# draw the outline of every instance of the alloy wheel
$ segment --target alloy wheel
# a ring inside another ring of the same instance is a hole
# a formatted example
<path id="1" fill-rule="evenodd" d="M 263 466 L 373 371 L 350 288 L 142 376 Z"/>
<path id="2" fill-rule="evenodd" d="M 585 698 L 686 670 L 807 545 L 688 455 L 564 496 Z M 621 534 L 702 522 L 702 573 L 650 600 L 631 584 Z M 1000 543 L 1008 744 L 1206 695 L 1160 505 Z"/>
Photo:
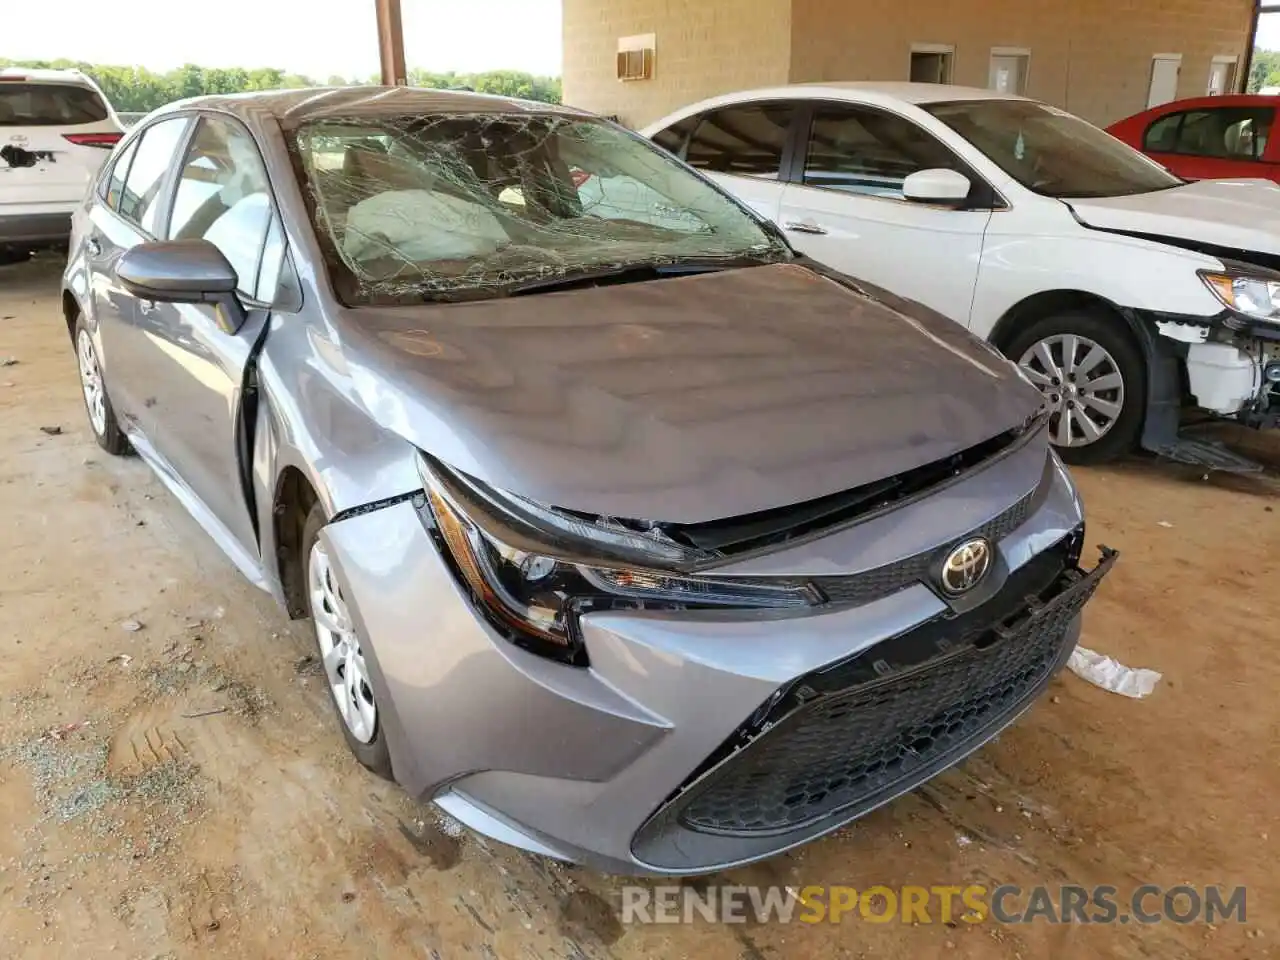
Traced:
<path id="1" fill-rule="evenodd" d="M 318 540 L 311 549 L 308 565 L 308 575 L 312 614 L 326 677 L 339 713 L 352 737 L 365 745 L 373 740 L 377 730 L 377 710 L 367 667 L 349 609 L 343 598 L 327 552 Z"/>
<path id="2" fill-rule="evenodd" d="M 1035 343 L 1017 360 L 1021 370 L 1041 392 L 1050 415 L 1050 435 L 1053 443 L 1060 447 L 1082 447 L 1096 442 L 1108 433 L 1117 421 L 1125 403 L 1125 383 L 1115 358 L 1097 342 L 1077 334 L 1054 334 Z"/>
<path id="3" fill-rule="evenodd" d="M 97 436 L 104 436 L 106 429 L 106 416 L 105 397 L 102 374 L 91 338 L 87 330 L 81 328 L 77 335 L 77 354 L 84 398 L 91 426 Z"/>

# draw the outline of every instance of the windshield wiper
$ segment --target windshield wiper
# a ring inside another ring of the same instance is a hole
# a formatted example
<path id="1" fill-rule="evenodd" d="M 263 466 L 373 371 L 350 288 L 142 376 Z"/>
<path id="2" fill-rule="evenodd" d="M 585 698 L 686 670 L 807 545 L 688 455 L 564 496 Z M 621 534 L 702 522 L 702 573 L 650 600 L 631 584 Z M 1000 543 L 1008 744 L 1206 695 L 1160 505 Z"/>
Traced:
<path id="1" fill-rule="evenodd" d="M 506 287 L 503 293 L 509 296 L 515 296 L 588 286 L 620 284 L 715 272 L 777 262 L 771 258 L 746 256 L 737 258 L 713 258 L 680 260 L 668 263 L 646 264 L 634 264 L 568 272 L 560 275 L 518 282 Z"/>

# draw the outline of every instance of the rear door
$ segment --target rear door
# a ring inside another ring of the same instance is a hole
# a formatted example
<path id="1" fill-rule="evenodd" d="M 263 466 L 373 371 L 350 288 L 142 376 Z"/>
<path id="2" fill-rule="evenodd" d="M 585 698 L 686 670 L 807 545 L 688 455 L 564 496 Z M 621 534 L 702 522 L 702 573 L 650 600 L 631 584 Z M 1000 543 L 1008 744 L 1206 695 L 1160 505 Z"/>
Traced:
<path id="1" fill-rule="evenodd" d="M 786 159 L 795 107 L 790 101 L 768 100 L 721 107 L 682 121 L 656 134 L 653 139 L 714 180 L 761 215 L 776 222 L 782 198 L 781 170 Z"/>
<path id="2" fill-rule="evenodd" d="M 145 430 L 144 413 L 149 397 L 150 370 L 139 325 L 139 301 L 124 291 L 116 277 L 115 268 L 120 256 L 137 244 L 155 239 L 165 180 L 190 120 L 180 115 L 151 124 L 134 136 L 114 160 L 110 176 L 103 184 L 103 193 L 95 198 L 83 227 L 82 247 L 99 350 L 104 369 L 104 381 L 114 409 L 127 434 Z"/>
<path id="3" fill-rule="evenodd" d="M 235 541 L 233 545 L 256 562 L 259 558 L 256 532 L 248 510 L 237 444 L 244 375 L 250 356 L 269 319 L 284 256 L 284 237 L 270 193 L 265 166 L 251 134 L 234 119 L 218 115 L 202 115 L 175 171 L 168 220 L 156 229 L 164 239 L 205 239 L 217 246 L 237 272 L 239 295 L 248 308 L 248 322 L 236 333 L 222 327 L 216 308 L 207 304 L 142 304 L 139 324 L 142 334 L 140 361 L 148 368 L 148 438 L 157 453 Z"/>
<path id="4" fill-rule="evenodd" d="M 0 77 L 0 215 L 68 214 L 82 199 L 112 147 L 121 137 L 120 131 L 104 99 L 90 87 L 67 83 L 37 82 Z"/>
<path id="5" fill-rule="evenodd" d="M 899 114 L 854 104 L 819 102 L 805 108 L 802 123 L 808 123 L 781 202 L 780 223 L 797 249 L 843 272 L 922 303 L 963 324 L 968 322 L 985 232 L 996 199 L 993 189 L 930 132 Z M 930 168 L 948 168 L 964 174 L 972 184 L 969 203 L 961 208 L 905 200 L 902 181 L 911 173 Z"/>
<path id="6" fill-rule="evenodd" d="M 1165 114 L 1148 125 L 1142 136 L 1141 150 L 1177 175 L 1187 179 L 1247 178 L 1258 177 L 1276 179 L 1276 166 L 1268 160 L 1271 155 L 1268 149 L 1276 109 L 1268 106 L 1205 107 Z"/>

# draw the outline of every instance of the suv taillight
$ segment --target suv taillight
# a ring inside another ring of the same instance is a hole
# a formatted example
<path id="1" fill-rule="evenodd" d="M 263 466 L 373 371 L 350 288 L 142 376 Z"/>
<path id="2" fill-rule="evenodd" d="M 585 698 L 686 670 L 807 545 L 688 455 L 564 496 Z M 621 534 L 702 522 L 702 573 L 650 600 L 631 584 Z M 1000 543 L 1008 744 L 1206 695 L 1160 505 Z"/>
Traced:
<path id="1" fill-rule="evenodd" d="M 113 147 L 123 137 L 122 133 L 109 132 L 103 133 L 64 134 L 64 139 L 75 145 L 108 148 Z"/>

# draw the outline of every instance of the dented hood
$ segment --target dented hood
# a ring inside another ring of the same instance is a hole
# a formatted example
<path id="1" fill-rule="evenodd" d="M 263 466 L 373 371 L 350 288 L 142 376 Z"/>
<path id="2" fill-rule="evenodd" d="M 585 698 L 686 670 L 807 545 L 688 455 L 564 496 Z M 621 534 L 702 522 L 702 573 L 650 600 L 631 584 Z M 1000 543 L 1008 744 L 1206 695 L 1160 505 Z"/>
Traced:
<path id="1" fill-rule="evenodd" d="M 784 506 L 858 486 L 950 455 L 1016 426 L 1037 410 L 1040 396 L 999 356 L 951 322 L 908 301 L 874 299 L 798 264 L 780 264 L 668 279 L 454 304 L 353 309 L 339 317 L 341 349 L 357 391 L 372 418 L 460 471 L 541 503 L 595 514 L 676 522 L 699 522 Z"/>
<path id="2" fill-rule="evenodd" d="M 1203 180 L 1166 190 L 1125 197 L 1064 200 L 1084 224 L 1100 229 L 1140 234 L 1155 237 L 1168 236 L 1220 246 L 1280 255 L 1280 186 L 1268 180 L 1239 179 L 1235 180 Z"/>

